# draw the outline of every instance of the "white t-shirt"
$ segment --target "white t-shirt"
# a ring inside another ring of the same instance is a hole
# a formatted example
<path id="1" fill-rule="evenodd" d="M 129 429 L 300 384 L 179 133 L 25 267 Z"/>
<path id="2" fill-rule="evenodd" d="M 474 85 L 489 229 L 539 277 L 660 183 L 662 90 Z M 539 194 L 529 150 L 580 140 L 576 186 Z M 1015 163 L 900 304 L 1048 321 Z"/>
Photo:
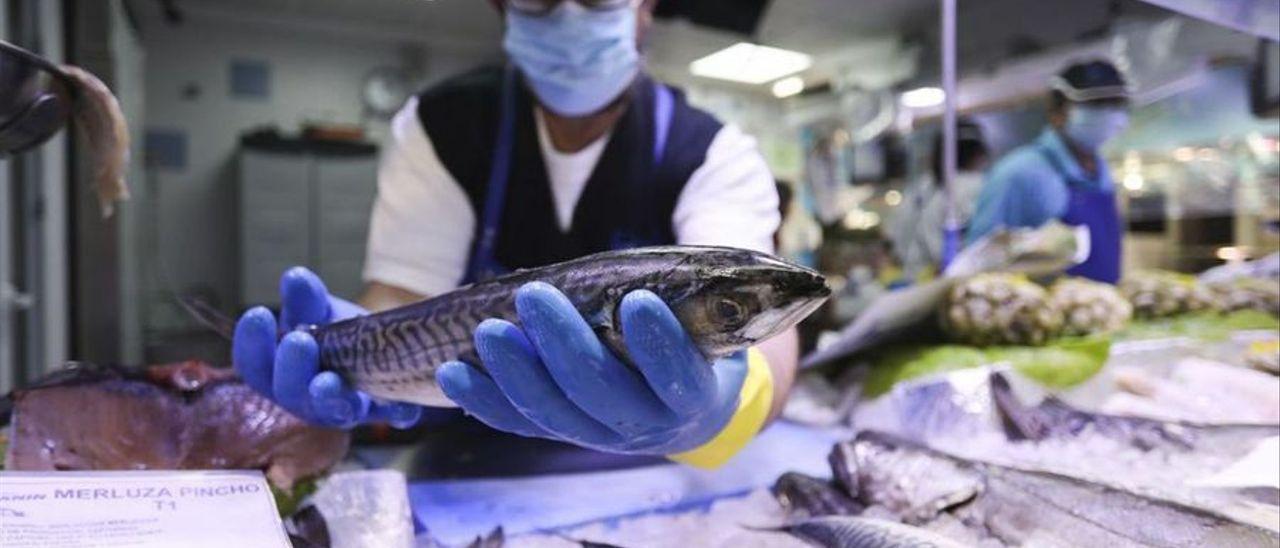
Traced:
<path id="1" fill-rule="evenodd" d="M 579 151 L 572 153 L 560 153 L 553 145 L 547 129 L 544 115 L 541 109 L 535 109 L 535 116 L 539 144 L 553 196 L 559 226 L 562 232 L 568 232 L 575 207 L 612 134 L 608 133 L 602 136 Z"/>
<path id="2" fill-rule="evenodd" d="M 394 118 L 379 170 L 377 196 L 373 208 L 364 273 L 365 282 L 378 282 L 425 295 L 436 295 L 456 288 L 465 273 L 477 219 L 465 192 L 438 158 L 417 113 L 417 98 L 411 99 Z M 712 140 L 703 164 L 694 172 L 679 195 L 671 223 L 678 245 L 721 245 L 773 252 L 773 235 L 779 225 L 778 198 L 773 177 L 757 148 L 755 140 L 733 125 L 725 125 Z M 539 140 L 561 229 L 566 229 L 582 192 L 607 143 L 608 134 L 577 153 L 566 154 L 554 151 L 539 115 Z"/>

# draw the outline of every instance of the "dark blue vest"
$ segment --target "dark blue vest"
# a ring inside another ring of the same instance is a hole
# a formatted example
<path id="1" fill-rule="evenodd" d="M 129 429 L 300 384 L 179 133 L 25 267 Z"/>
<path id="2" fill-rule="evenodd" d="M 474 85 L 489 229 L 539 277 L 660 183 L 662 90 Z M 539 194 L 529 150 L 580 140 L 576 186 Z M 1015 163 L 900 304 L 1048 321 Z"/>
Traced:
<path id="1" fill-rule="evenodd" d="M 522 81 L 512 87 L 510 159 L 497 215 L 492 259 L 503 269 L 531 268 L 611 249 L 675 243 L 672 218 L 678 197 L 692 174 L 705 162 L 708 147 L 723 125 L 706 113 L 691 107 L 677 89 L 658 100 L 654 81 L 642 76 L 631 89 L 632 100 L 616 126 L 576 205 L 568 232 L 560 229 L 537 135 L 533 97 Z M 410 473 L 415 477 L 513 476 L 622 468 L 663 462 L 653 457 L 604 454 L 548 440 L 525 438 L 492 430 L 473 420 L 462 420 L 460 411 L 428 408 L 424 416 L 421 459 Z M 480 243 L 494 177 L 495 149 L 502 124 L 504 68 L 484 68 L 458 76 L 419 95 L 418 114 L 438 157 L 466 194 L 477 219 L 475 241 Z M 670 117 L 654 116 L 658 101 L 669 101 Z M 476 277 L 470 264 L 467 282 Z M 669 124 L 665 132 L 656 125 Z"/>
<path id="2" fill-rule="evenodd" d="M 678 197 L 692 173 L 704 163 L 709 146 L 722 125 L 710 115 L 688 105 L 682 93 L 673 93 L 670 125 L 659 163 L 655 163 L 655 89 L 652 80 L 642 76 L 630 90 L 633 96 L 607 144 L 576 205 L 568 232 L 559 229 L 551 190 L 538 141 L 532 95 L 522 83 L 516 86 L 511 161 L 494 249 L 494 259 L 507 269 L 531 268 L 610 249 L 675 243 L 672 218 Z M 477 238 L 481 232 L 500 120 L 503 69 L 486 67 L 457 77 L 419 95 L 418 113 L 440 160 L 466 193 L 477 219 Z"/>

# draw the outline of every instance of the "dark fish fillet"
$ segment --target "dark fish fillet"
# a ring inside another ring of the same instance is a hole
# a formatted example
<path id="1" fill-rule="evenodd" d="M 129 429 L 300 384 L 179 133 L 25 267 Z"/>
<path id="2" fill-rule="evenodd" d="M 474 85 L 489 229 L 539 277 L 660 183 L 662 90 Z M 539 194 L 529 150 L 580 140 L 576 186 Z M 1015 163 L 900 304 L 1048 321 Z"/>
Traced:
<path id="1" fill-rule="evenodd" d="M 963 548 L 961 544 L 939 535 L 925 530 L 885 520 L 847 516 L 827 516 L 794 523 L 784 527 L 786 531 L 812 544 L 826 548 Z"/>
<path id="2" fill-rule="evenodd" d="M 849 515 L 861 513 L 863 506 L 852 499 L 830 481 L 817 478 L 794 472 L 788 472 L 781 476 L 775 483 L 771 491 L 780 504 L 794 517 L 815 517 L 829 515 Z"/>
<path id="3" fill-rule="evenodd" d="M 5 466 L 17 470 L 257 469 L 264 470 L 273 484 L 286 490 L 297 480 L 321 474 L 344 456 L 348 446 L 348 433 L 308 425 L 231 377 L 231 373 L 195 361 L 171 366 L 152 367 L 143 372 L 107 367 L 75 365 L 34 386 L 12 393 L 12 429 Z"/>

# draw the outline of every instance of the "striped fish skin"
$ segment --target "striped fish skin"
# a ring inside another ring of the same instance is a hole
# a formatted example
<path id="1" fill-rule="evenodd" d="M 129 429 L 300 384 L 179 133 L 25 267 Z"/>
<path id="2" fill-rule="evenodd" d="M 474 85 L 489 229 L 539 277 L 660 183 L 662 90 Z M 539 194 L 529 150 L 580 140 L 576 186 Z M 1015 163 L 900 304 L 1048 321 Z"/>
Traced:
<path id="1" fill-rule="evenodd" d="M 794 523 L 783 528 L 788 532 L 815 545 L 827 548 L 963 548 L 962 544 L 925 530 L 886 520 L 848 516 L 827 516 Z"/>
<path id="2" fill-rule="evenodd" d="M 480 282 L 421 302 L 310 329 L 319 344 L 322 369 L 335 371 L 359 389 L 377 398 L 440 407 L 455 407 L 435 383 L 435 370 L 444 362 L 457 359 L 479 366 L 471 334 L 484 319 L 499 318 L 519 324 L 514 305 L 514 292 L 525 283 L 540 281 L 553 285 L 566 295 L 609 348 L 625 361 L 627 357 L 615 319 L 616 308 L 625 294 L 638 289 L 651 290 L 667 303 L 705 356 L 715 360 L 786 330 L 817 308 L 830 295 L 824 279 L 817 273 L 759 252 L 712 246 L 662 246 L 601 253 Z"/>

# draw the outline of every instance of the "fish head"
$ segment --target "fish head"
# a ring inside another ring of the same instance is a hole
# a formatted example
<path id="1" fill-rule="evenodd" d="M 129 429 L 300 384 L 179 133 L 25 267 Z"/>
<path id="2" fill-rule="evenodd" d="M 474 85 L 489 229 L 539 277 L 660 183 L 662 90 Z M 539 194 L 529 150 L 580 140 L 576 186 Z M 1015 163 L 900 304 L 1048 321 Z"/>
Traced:
<path id="1" fill-rule="evenodd" d="M 707 358 L 719 358 L 768 339 L 795 325 L 819 307 L 831 294 L 822 276 L 813 270 L 789 263 L 767 254 L 733 248 L 706 248 L 683 259 L 677 276 L 687 281 L 680 297 L 667 300 L 674 313 Z"/>

